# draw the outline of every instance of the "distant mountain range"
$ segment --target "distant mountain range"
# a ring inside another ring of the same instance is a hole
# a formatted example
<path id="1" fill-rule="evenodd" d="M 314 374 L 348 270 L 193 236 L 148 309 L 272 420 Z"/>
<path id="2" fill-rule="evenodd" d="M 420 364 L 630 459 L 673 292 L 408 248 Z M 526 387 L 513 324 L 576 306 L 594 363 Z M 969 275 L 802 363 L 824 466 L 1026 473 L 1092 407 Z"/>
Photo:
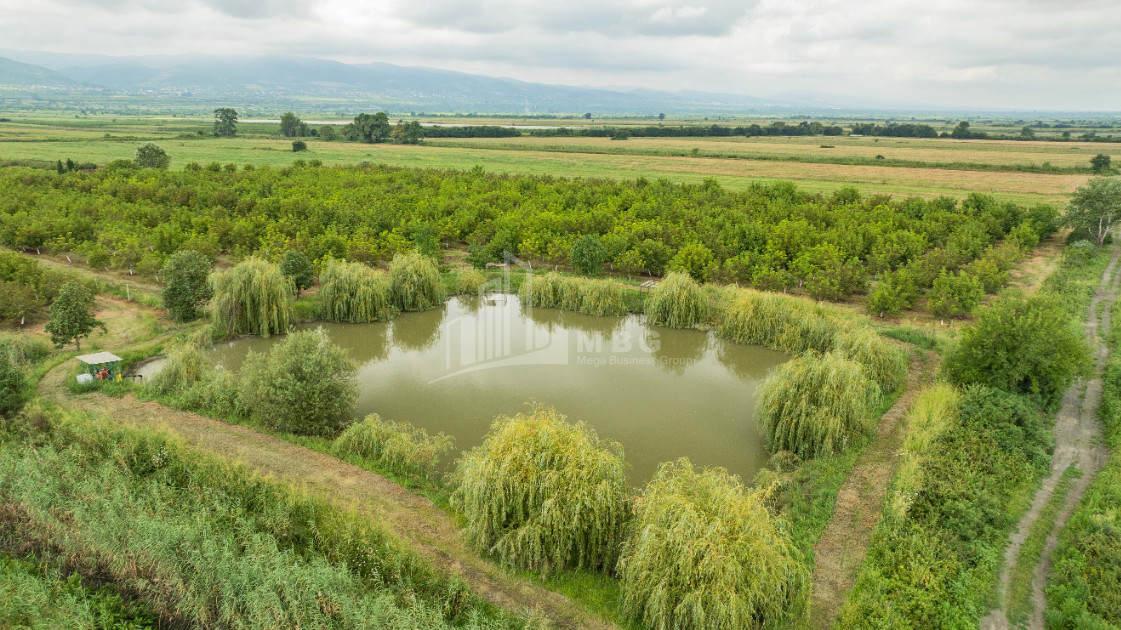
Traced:
<path id="1" fill-rule="evenodd" d="M 239 98 L 322 99 L 397 110 L 405 109 L 491 113 L 532 113 L 581 112 L 634 114 L 703 112 L 712 113 L 801 108 L 798 104 L 738 95 L 648 90 L 618 90 L 542 84 L 420 67 L 405 67 L 383 63 L 351 64 L 305 57 L 223 57 L 199 55 L 160 57 L 109 57 L 0 50 L 0 88 L 30 89 L 43 88 L 102 91 L 112 93 L 162 95 L 184 98 L 235 100 Z"/>

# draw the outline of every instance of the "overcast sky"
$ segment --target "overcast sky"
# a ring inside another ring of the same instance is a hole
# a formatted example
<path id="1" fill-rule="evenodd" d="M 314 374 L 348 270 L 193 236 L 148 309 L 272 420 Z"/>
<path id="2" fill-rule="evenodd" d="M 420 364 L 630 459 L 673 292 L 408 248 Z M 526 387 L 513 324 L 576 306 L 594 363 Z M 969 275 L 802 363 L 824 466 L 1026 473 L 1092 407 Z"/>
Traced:
<path id="1" fill-rule="evenodd" d="M 657 89 L 691 89 L 765 96 L 785 94 L 838 96 L 866 103 L 1022 109 L 1121 110 L 1121 0 L 549 0 L 30 0 L 0 0 L 0 46 L 10 49 L 125 55 L 194 53 L 297 54 L 351 62 L 377 61 L 442 68 L 539 82 L 608 87 L 635 86 Z"/>

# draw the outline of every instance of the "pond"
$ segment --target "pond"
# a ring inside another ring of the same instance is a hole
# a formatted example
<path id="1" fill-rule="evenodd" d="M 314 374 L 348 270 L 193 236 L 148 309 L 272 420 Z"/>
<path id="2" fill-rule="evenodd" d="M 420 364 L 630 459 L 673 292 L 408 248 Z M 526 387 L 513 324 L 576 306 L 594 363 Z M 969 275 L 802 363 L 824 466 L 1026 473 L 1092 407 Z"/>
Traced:
<path id="1" fill-rule="evenodd" d="M 631 481 L 638 485 L 650 478 L 659 463 L 685 456 L 701 466 L 722 466 L 748 480 L 769 457 L 752 416 L 759 384 L 788 356 L 765 348 L 731 343 L 704 332 L 647 326 L 640 317 L 595 317 L 550 309 L 523 309 L 514 295 L 493 295 L 486 298 L 451 299 L 441 310 L 402 314 L 389 323 L 322 325 L 333 342 L 345 348 L 359 366 L 359 417 L 371 413 L 454 436 L 458 450 L 480 444 L 496 415 L 526 412 L 533 401 L 553 406 L 573 421 L 587 421 L 603 437 L 623 444 Z M 211 355 L 215 363 L 236 371 L 250 350 L 263 352 L 282 338 L 245 338 L 216 346 Z"/>

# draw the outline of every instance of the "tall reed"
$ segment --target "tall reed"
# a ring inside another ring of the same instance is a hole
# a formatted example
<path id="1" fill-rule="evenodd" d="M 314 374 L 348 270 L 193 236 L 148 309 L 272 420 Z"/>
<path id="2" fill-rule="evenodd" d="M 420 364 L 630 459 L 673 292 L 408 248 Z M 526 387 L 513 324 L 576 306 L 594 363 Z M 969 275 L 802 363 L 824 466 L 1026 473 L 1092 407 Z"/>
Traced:
<path id="1" fill-rule="evenodd" d="M 538 406 L 531 413 L 497 418 L 484 442 L 460 458 L 455 477 L 459 484 L 452 503 L 464 511 L 466 523 L 464 534 L 469 544 L 481 552 L 495 555 L 504 565 L 548 573 L 570 568 L 607 569 L 615 565 L 626 523 L 629 493 L 621 445 L 601 440 L 590 426 L 584 423 L 570 424 L 555 409 Z"/>
<path id="2" fill-rule="evenodd" d="M 765 382 L 761 388 L 756 411 L 759 426 L 768 442 L 771 451 L 790 451 L 804 458 L 833 454 L 843 451 L 858 437 L 871 431 L 875 424 L 873 414 L 880 399 L 878 387 L 865 373 L 860 365 L 836 353 L 808 352 L 779 366 L 772 377 Z"/>
<path id="3" fill-rule="evenodd" d="M 294 292 L 291 279 L 283 275 L 277 265 L 258 258 L 250 257 L 230 269 L 213 273 L 210 277 L 213 294 L 211 310 L 215 322 L 224 332 L 227 337 L 242 334 L 251 334 L 267 337 L 271 334 L 281 334 L 287 332 L 290 324 L 289 298 Z"/>
<path id="4" fill-rule="evenodd" d="M 320 316 L 329 321 L 337 322 L 360 323 L 387 320 L 393 316 L 395 309 L 390 305 L 389 282 L 386 276 L 364 264 L 356 262 L 331 261 L 320 275 L 321 287 L 319 292 L 320 302 Z"/>
<path id="5" fill-rule="evenodd" d="M 563 309 L 595 316 L 621 316 L 628 312 L 623 289 L 617 282 L 580 279 L 563 276 L 554 272 L 535 275 L 522 283 L 519 293 L 523 305 L 534 307 Z"/>
<path id="6" fill-rule="evenodd" d="M 622 607 L 628 616 L 650 628 L 672 628 L 682 630 L 740 630 L 776 626 L 789 612 L 803 604 L 809 577 L 804 567 L 796 558 L 793 543 L 756 491 L 745 488 L 740 479 L 719 468 L 696 471 L 687 458 L 663 464 L 635 502 L 635 517 L 618 566 L 622 582 Z"/>

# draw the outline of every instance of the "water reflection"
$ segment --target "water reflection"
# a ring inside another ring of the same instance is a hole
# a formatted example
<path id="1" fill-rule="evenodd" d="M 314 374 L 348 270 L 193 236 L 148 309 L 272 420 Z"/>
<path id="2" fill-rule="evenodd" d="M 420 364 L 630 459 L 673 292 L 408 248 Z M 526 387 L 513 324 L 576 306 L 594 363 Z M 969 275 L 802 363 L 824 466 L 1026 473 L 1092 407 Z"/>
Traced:
<path id="1" fill-rule="evenodd" d="M 357 416 L 373 413 L 451 434 L 461 450 L 479 444 L 496 415 L 522 412 L 531 400 L 555 406 L 571 419 L 588 421 L 602 436 L 623 444 L 633 483 L 643 483 L 661 462 L 688 455 L 697 465 L 719 465 L 750 479 L 768 458 L 752 417 L 758 385 L 786 356 L 763 348 L 726 343 L 700 331 L 647 327 L 638 316 L 599 318 L 548 309 L 522 309 L 516 296 L 490 296 L 484 299 L 454 299 L 437 311 L 401 314 L 393 322 L 359 325 L 325 324 L 323 329 L 361 364 L 358 376 L 360 387 Z M 246 338 L 213 350 L 216 360 L 236 370 L 250 347 L 262 352 L 281 338 Z"/>

